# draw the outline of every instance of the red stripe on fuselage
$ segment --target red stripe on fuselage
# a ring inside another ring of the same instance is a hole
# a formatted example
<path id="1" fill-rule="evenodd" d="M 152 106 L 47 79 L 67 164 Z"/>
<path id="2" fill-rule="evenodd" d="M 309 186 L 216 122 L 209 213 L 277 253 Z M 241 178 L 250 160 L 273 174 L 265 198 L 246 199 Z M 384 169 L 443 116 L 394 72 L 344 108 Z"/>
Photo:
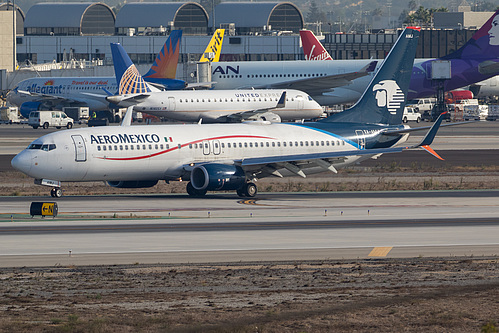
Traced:
<path id="1" fill-rule="evenodd" d="M 135 160 L 139 160 L 153 157 L 161 155 L 184 147 L 193 144 L 199 143 L 205 141 L 215 140 L 228 139 L 236 138 L 269 139 L 274 140 L 274 138 L 262 136 L 243 136 L 236 135 L 232 136 L 223 136 L 210 138 L 206 139 L 202 139 L 186 143 L 179 146 L 173 147 L 166 150 L 162 151 L 156 153 L 143 156 L 120 158 L 101 157 L 97 157 L 98 159 L 109 160 L 124 161 Z"/>

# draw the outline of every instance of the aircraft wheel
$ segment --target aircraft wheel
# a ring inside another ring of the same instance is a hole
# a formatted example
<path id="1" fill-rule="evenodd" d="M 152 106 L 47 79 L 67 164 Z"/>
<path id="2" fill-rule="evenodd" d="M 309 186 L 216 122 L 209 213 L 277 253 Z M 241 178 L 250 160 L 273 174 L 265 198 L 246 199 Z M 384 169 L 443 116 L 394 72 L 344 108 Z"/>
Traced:
<path id="1" fill-rule="evenodd" d="M 51 196 L 57 198 L 63 197 L 62 196 L 62 189 L 60 188 L 53 188 L 51 191 Z"/>
<path id="2" fill-rule="evenodd" d="M 253 183 L 248 183 L 243 187 L 243 191 L 246 197 L 255 197 L 257 193 L 257 186 Z"/>
<path id="3" fill-rule="evenodd" d="M 43 129 L 48 129 L 49 125 L 48 121 L 47 123 L 46 121 L 43 125 Z"/>

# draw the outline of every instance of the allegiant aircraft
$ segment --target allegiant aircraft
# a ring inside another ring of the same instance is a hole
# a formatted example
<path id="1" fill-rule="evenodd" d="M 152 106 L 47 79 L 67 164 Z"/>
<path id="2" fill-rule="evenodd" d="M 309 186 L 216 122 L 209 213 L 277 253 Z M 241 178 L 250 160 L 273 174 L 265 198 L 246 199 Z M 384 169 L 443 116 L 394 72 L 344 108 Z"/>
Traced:
<path id="1" fill-rule="evenodd" d="M 30 112 L 42 109 L 61 109 L 66 106 L 87 106 L 93 111 L 108 110 L 112 105 L 105 99 L 106 94 L 111 95 L 117 91 L 116 78 L 112 77 L 44 77 L 32 78 L 21 81 L 16 87 L 7 94 L 7 101 L 12 104 L 18 106 L 22 115 L 27 118 Z M 182 30 L 173 30 L 157 56 L 149 71 L 143 76 L 146 81 L 160 89 L 173 90 L 180 90 L 189 86 L 184 80 L 175 79 L 182 35 Z M 223 29 L 219 29 L 215 33 L 205 52 L 219 56 L 223 37 Z"/>
<path id="2" fill-rule="evenodd" d="M 420 29 L 408 28 L 403 32 L 359 101 L 350 109 L 317 122 L 291 123 L 275 123 L 264 121 L 255 121 L 233 124 L 131 125 L 131 106 L 120 126 L 83 128 L 59 131 L 45 135 L 34 141 L 24 150 L 14 157 L 11 163 L 13 167 L 34 178 L 36 184 L 52 186 L 51 196 L 58 197 L 62 195 L 61 182 L 107 181 L 110 185 L 121 188 L 152 187 L 160 180 L 171 181 L 188 180 L 186 191 L 192 196 L 203 196 L 208 191 L 224 191 L 235 190 L 239 196 L 254 197 L 257 192 L 255 181 L 263 177 L 293 175 L 303 176 L 327 170 L 334 172 L 339 168 L 385 153 L 401 152 L 407 149 L 423 148 L 435 154 L 430 147 L 442 120 L 440 116 L 420 143 L 414 146 L 396 146 L 406 140 L 409 132 L 416 130 L 402 124 L 402 116 Z M 139 76 L 132 75 L 138 85 L 143 85 Z"/>
<path id="3" fill-rule="evenodd" d="M 344 73 L 354 72 L 374 61 L 369 60 L 301 61 L 258 61 L 236 62 L 220 62 L 212 67 L 212 79 L 216 82 L 215 89 L 252 88 L 291 88 L 305 91 L 321 105 L 331 105 L 349 103 L 354 103 L 361 95 L 372 78 L 373 72 L 368 75 L 352 79 L 343 77 Z M 449 91 L 482 81 L 499 74 L 499 20 L 497 11 L 490 18 L 472 37 L 466 44 L 456 51 L 446 56 L 436 59 L 416 59 L 413 66 L 408 98 L 411 99 L 436 95 L 435 86 L 431 79 L 432 61 L 437 60 L 450 60 L 452 79 L 445 81 L 445 91 Z M 311 53 L 311 46 L 307 47 L 304 39 L 304 51 L 308 58 Z M 382 61 L 377 61 L 378 68 Z M 326 56 L 320 54 L 319 59 Z"/>

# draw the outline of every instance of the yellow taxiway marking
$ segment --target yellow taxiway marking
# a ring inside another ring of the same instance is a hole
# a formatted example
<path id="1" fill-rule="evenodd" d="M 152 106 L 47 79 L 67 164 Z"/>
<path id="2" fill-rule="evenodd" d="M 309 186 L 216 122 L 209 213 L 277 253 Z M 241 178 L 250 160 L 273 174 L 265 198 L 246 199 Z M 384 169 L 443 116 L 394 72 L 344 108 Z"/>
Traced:
<path id="1" fill-rule="evenodd" d="M 393 247 L 374 247 L 372 251 L 370 252 L 368 256 L 371 257 L 386 257 Z"/>

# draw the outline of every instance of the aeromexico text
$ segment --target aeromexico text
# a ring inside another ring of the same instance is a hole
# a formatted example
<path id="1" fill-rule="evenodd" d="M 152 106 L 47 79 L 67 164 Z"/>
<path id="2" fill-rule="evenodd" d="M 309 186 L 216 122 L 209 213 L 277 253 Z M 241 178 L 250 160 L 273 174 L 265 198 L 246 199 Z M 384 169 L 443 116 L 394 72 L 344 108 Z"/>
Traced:
<path id="1" fill-rule="evenodd" d="M 122 144 L 129 143 L 127 144 L 144 143 L 160 143 L 160 137 L 156 134 L 117 134 L 115 135 L 91 135 L 91 144 Z M 165 138 L 166 142 L 168 140 Z"/>

